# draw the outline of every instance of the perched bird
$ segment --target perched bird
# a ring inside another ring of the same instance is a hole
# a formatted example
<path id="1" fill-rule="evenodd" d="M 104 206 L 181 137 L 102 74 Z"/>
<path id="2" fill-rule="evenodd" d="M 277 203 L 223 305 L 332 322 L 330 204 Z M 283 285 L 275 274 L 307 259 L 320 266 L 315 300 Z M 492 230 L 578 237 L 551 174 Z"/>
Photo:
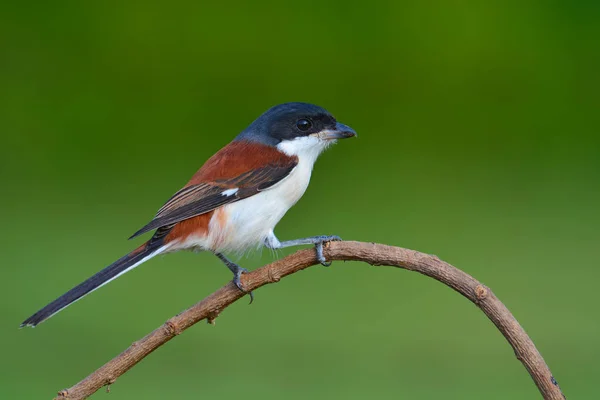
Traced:
<path id="1" fill-rule="evenodd" d="M 150 240 L 58 298 L 25 320 L 21 325 L 34 327 L 86 295 L 157 255 L 182 250 L 203 250 L 212 252 L 234 273 L 233 283 L 244 292 L 240 277 L 246 270 L 228 259 L 223 253 L 238 252 L 263 245 L 272 249 L 309 244 L 315 245 L 318 258 L 322 264 L 328 265 L 323 255 L 323 242 L 341 239 L 336 236 L 319 236 L 280 242 L 272 231 L 283 216 L 301 197 L 307 188 L 315 161 L 324 150 L 339 139 L 357 136 L 353 129 L 340 123 L 325 109 L 311 104 L 295 102 L 278 105 L 268 110 L 252 123 L 231 142 L 210 158 L 206 162 L 183 188 L 173 195 L 150 222 L 134 234 L 131 238 L 155 230 Z"/>

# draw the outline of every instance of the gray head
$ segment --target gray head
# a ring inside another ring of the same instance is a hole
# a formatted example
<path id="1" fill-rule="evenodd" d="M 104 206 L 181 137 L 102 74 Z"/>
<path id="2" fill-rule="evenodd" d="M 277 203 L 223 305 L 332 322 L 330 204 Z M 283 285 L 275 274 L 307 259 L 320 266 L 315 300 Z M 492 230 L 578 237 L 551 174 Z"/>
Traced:
<path id="1" fill-rule="evenodd" d="M 338 122 L 328 111 L 321 107 L 308 103 L 292 102 L 278 105 L 271 108 L 259 117 L 242 132 L 234 140 L 244 140 L 256 142 L 274 147 L 283 142 L 292 141 L 310 136 L 325 141 L 329 141 L 356 136 L 356 132 L 349 127 Z"/>

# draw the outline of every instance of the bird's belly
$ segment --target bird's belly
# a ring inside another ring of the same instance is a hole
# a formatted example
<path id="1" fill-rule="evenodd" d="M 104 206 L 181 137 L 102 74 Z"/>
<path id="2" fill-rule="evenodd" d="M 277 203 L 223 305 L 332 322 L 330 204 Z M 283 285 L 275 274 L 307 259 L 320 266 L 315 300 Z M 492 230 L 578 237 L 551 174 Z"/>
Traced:
<path id="1" fill-rule="evenodd" d="M 250 197 L 225 206 L 217 210 L 211 220 L 209 228 L 208 244 L 211 250 L 220 252 L 225 251 L 242 252 L 250 248 L 261 246 L 269 233 L 286 213 L 302 196 L 307 188 L 311 173 L 310 169 L 306 170 L 298 166 L 289 177 L 273 187 Z"/>

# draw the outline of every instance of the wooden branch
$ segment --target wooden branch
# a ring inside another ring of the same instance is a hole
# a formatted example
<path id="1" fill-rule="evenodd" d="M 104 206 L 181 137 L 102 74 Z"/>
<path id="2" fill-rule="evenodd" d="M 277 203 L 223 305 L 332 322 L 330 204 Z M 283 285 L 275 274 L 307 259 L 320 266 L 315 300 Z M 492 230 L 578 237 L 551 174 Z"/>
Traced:
<path id="1" fill-rule="evenodd" d="M 488 288 L 469 275 L 442 261 L 437 257 L 402 248 L 372 243 L 352 242 L 332 242 L 325 245 L 325 257 L 329 260 L 343 260 L 362 261 L 377 266 L 383 265 L 399 267 L 426 275 L 439 281 L 455 290 L 477 305 L 498 328 L 514 349 L 516 356 L 523 364 L 539 389 L 544 399 L 563 400 L 564 396 L 542 357 L 529 337 L 507 308 L 503 304 Z M 229 283 L 200 302 L 170 319 L 158 328 L 133 344 L 120 354 L 73 387 L 61 391 L 55 399 L 85 399 L 104 386 L 109 385 L 153 351 L 196 323 L 204 319 L 211 323 L 227 306 L 244 296 L 233 284 Z M 249 290 L 255 290 L 264 285 L 277 282 L 282 278 L 318 263 L 313 249 L 305 249 L 242 276 L 243 285 Z"/>

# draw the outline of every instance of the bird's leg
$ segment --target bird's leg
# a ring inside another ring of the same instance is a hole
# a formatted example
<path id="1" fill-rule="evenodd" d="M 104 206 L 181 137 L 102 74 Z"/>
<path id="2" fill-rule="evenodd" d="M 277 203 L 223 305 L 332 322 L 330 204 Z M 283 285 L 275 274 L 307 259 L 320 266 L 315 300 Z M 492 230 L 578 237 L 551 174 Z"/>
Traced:
<path id="1" fill-rule="evenodd" d="M 277 239 L 272 230 L 265 240 L 265 247 L 272 249 L 277 249 L 294 246 L 310 244 L 315 245 L 318 260 L 322 265 L 327 267 L 331 265 L 331 262 L 327 262 L 323 253 L 323 244 L 332 241 L 339 241 L 343 240 L 338 236 L 332 235 L 326 236 L 328 235 L 317 236 L 281 242 Z"/>
<path id="2" fill-rule="evenodd" d="M 238 288 L 240 290 L 245 293 L 248 293 L 250 297 L 250 303 L 252 303 L 254 298 L 252 292 L 246 292 L 242 285 L 240 278 L 243 273 L 247 273 L 249 271 L 246 269 L 241 267 L 235 263 L 231 261 L 225 256 L 221 253 L 214 253 L 229 269 L 233 273 L 234 277 L 233 282 Z"/>

